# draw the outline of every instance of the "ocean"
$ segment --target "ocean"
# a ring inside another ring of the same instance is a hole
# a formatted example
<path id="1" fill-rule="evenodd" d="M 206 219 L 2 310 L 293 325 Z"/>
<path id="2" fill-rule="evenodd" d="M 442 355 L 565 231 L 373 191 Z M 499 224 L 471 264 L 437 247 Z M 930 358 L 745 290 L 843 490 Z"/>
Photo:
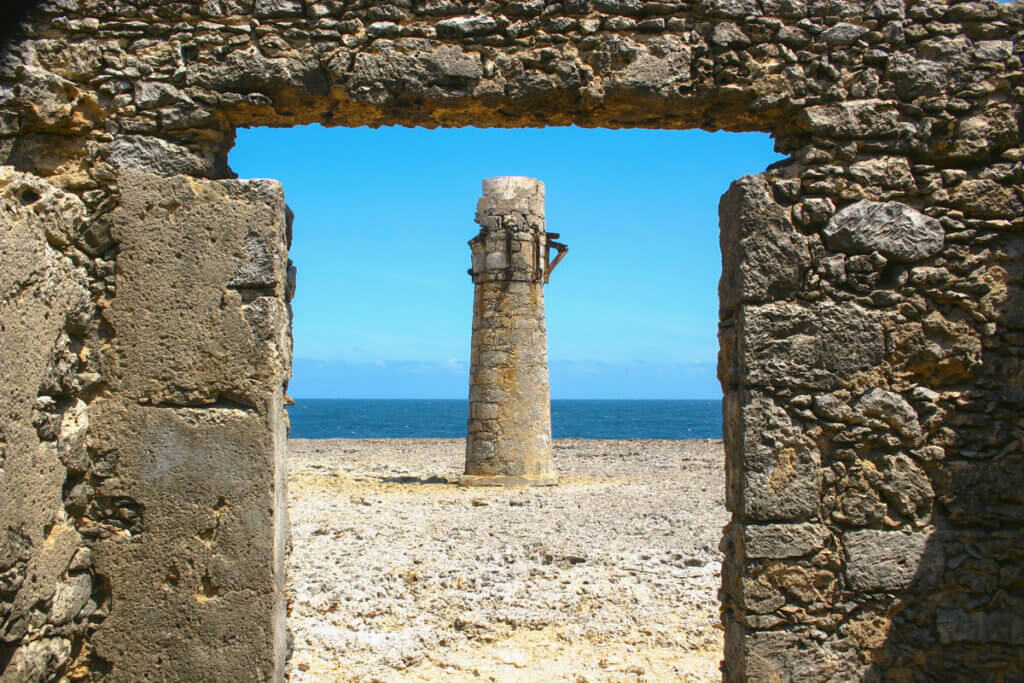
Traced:
<path id="1" fill-rule="evenodd" d="M 460 438 L 465 436 L 468 408 L 466 400 L 316 399 L 296 399 L 296 405 L 288 407 L 291 424 L 290 438 Z M 721 400 L 551 400 L 553 438 L 652 439 L 722 438 Z"/>

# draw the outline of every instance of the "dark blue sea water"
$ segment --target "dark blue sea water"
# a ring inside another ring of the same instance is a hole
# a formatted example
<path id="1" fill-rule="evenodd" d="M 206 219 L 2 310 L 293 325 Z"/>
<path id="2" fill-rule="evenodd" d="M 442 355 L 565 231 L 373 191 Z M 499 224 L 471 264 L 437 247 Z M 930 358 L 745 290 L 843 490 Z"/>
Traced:
<path id="1" fill-rule="evenodd" d="M 432 438 L 465 436 L 468 409 L 466 400 L 425 400 L 297 399 L 296 405 L 289 407 L 292 438 Z M 722 438 L 721 400 L 551 400 L 553 438 L 606 438 L 610 439 L 643 438 L 679 439 L 694 438 Z"/>

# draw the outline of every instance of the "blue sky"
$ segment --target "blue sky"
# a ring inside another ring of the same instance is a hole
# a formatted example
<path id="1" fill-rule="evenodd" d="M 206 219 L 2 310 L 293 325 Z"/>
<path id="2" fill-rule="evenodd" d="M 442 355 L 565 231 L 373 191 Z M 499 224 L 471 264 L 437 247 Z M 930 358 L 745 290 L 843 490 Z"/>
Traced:
<path id="1" fill-rule="evenodd" d="M 298 266 L 298 287 L 294 304 L 295 366 L 289 393 L 296 398 L 464 398 L 467 393 L 473 286 L 467 274 L 470 253 L 466 241 L 478 232 L 473 217 L 483 178 L 501 175 L 530 175 L 546 182 L 548 231 L 559 232 L 571 249 L 546 288 L 548 339 L 553 398 L 719 398 L 721 392 L 714 374 L 717 349 L 717 287 L 720 271 L 717 205 L 732 179 L 759 172 L 778 158 L 767 135 L 669 131 L 562 128 L 528 129 L 350 129 L 309 126 L 286 129 L 242 129 L 229 160 L 241 178 L 270 177 L 283 182 L 286 199 L 296 215 L 291 256 Z"/>

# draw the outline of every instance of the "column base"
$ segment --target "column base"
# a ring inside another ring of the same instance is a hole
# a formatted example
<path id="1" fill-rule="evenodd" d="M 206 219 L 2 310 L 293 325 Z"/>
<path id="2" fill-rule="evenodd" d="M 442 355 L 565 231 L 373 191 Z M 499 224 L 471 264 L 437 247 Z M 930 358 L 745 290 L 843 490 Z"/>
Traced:
<path id="1" fill-rule="evenodd" d="M 492 486 L 513 487 L 551 486 L 558 485 L 557 475 L 523 476 L 497 475 L 473 475 L 463 474 L 459 481 L 459 486 L 470 487 Z"/>

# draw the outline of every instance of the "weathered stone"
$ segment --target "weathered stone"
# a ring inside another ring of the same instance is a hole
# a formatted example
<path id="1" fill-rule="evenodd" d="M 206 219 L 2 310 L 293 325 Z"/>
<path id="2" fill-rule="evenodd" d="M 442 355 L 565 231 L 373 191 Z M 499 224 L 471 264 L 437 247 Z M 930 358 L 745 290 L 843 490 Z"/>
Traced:
<path id="1" fill-rule="evenodd" d="M 401 33 L 400 28 L 396 23 L 387 21 L 375 22 L 365 28 L 366 34 L 371 38 L 381 38 L 396 37 Z"/>
<path id="2" fill-rule="evenodd" d="M 1007 60 L 1012 56 L 1013 48 L 1013 42 L 1004 40 L 983 40 L 975 43 L 974 56 L 981 60 L 1000 62 Z"/>
<path id="3" fill-rule="evenodd" d="M 5 668 L 5 679 L 15 682 L 45 680 L 52 671 L 60 670 L 65 667 L 70 660 L 72 650 L 70 641 L 64 638 L 55 637 L 33 641 L 15 650 Z"/>
<path id="4" fill-rule="evenodd" d="M 727 473 L 726 503 L 729 509 L 752 521 L 803 520 L 812 518 L 818 511 L 821 488 L 820 453 L 781 407 L 769 398 L 755 394 L 747 395 L 730 391 L 723 400 L 724 430 L 726 435 Z"/>
<path id="5" fill-rule="evenodd" d="M 874 367 L 883 359 L 885 352 L 882 322 L 876 314 L 852 304 L 819 303 L 810 305 L 778 302 L 769 304 L 743 306 L 738 314 L 737 333 L 746 340 L 738 350 L 723 341 L 720 364 L 723 382 L 727 387 L 742 380 L 746 386 L 755 387 L 797 386 L 826 390 L 837 388 L 841 378 Z"/>
<path id="6" fill-rule="evenodd" d="M 893 81 L 897 94 L 903 98 L 909 100 L 922 95 L 939 95 L 946 89 L 949 79 L 949 66 L 943 62 L 927 59 L 921 59 L 906 53 L 896 53 L 888 59 L 888 77 Z"/>
<path id="7" fill-rule="evenodd" d="M 858 182 L 866 186 L 880 188 L 884 190 L 895 190 L 903 192 L 908 192 L 916 189 L 916 184 L 908 161 L 901 157 L 882 157 L 882 158 L 859 161 L 850 165 L 849 172 L 851 177 Z"/>
<path id="8" fill-rule="evenodd" d="M 476 15 L 472 16 L 463 16 L 442 20 L 435 25 L 439 37 L 456 37 L 473 36 L 490 34 L 498 30 L 500 25 L 497 20 L 492 17 L 484 15 Z"/>
<path id="9" fill-rule="evenodd" d="M 142 81 L 135 84 L 135 99 L 136 107 L 141 110 L 153 109 L 173 104 L 192 102 L 172 85 L 166 83 L 150 81 Z"/>
<path id="10" fill-rule="evenodd" d="M 302 0 L 255 0 L 254 15 L 260 18 L 268 18 L 294 16 L 300 16 L 304 14 Z"/>
<path id="11" fill-rule="evenodd" d="M 65 624 L 75 618 L 82 610 L 91 595 L 92 587 L 91 576 L 87 573 L 81 573 L 69 577 L 63 582 L 59 584 L 53 596 L 49 616 L 50 622 L 57 625 Z"/>
<path id="12" fill-rule="evenodd" d="M 821 33 L 821 37 L 826 43 L 834 45 L 848 45 L 855 42 L 867 33 L 869 28 L 844 22 L 839 22 Z"/>
<path id="13" fill-rule="evenodd" d="M 770 524 L 746 525 L 743 529 L 743 548 L 747 558 L 786 558 L 803 556 L 822 549 L 831 535 L 827 527 L 820 524 L 803 523 L 801 524 Z"/>
<path id="14" fill-rule="evenodd" d="M 199 184 L 182 177 L 164 179 L 136 171 L 124 171 L 119 175 L 120 207 L 110 216 L 113 236 L 117 243 L 117 295 L 105 315 L 114 332 L 114 342 L 102 361 L 109 383 L 125 396 L 156 405 L 213 405 L 223 401 L 259 407 L 290 367 L 290 344 L 287 337 L 288 316 L 284 300 L 286 281 L 285 205 L 280 185 L 272 181 L 223 181 Z"/>
<path id="15" fill-rule="evenodd" d="M 964 180 L 949 192 L 949 200 L 952 205 L 963 210 L 965 214 L 972 216 L 997 218 L 1020 216 L 1024 211 L 1024 202 L 1014 189 L 999 184 L 995 181 L 986 179 L 980 180 Z"/>
<path id="16" fill-rule="evenodd" d="M 472 252 L 471 273 L 475 287 L 470 376 L 469 417 L 464 485 L 551 485 L 557 482 L 551 458 L 551 427 L 543 288 L 548 276 L 548 247 L 544 218 L 544 184 L 532 178 L 500 177 L 483 180 L 483 195 L 477 205 L 477 219 L 482 231 L 469 242 Z"/>
<path id="17" fill-rule="evenodd" d="M 705 13 L 711 16 L 721 16 L 736 19 L 744 19 L 748 17 L 760 15 L 760 9 L 756 0 L 701 0 L 700 5 L 700 9 Z"/>
<path id="18" fill-rule="evenodd" d="M 885 267 L 888 262 L 886 258 L 876 251 L 869 254 L 856 254 L 845 257 L 844 270 L 845 282 L 852 289 L 859 292 L 869 292 L 879 285 Z"/>
<path id="19" fill-rule="evenodd" d="M 824 230 L 825 242 L 831 250 L 853 253 L 869 253 L 876 251 L 891 259 L 907 262 L 917 261 L 933 256 L 941 250 L 944 242 L 944 232 L 939 222 L 902 203 L 862 200 L 842 209 L 833 216 Z"/>
<path id="20" fill-rule="evenodd" d="M 692 60 L 692 49 L 685 41 L 673 36 L 661 36 L 647 39 L 642 43 L 618 43 L 606 44 L 599 50 L 600 62 L 614 65 L 622 60 L 617 56 L 625 52 L 631 54 L 628 64 L 609 73 L 604 87 L 613 92 L 623 89 L 639 94 L 665 96 L 673 91 L 677 92 L 691 86 L 690 72 Z"/>
<path id="21" fill-rule="evenodd" d="M 968 612 L 962 609 L 939 609 L 936 620 L 940 642 L 948 644 L 959 642 L 984 643 L 1003 643 L 1020 646 L 1024 644 L 1024 618 L 1019 614 L 1001 611 Z"/>
<path id="22" fill-rule="evenodd" d="M 202 176 L 209 170 L 209 165 L 186 148 L 158 138 L 142 136 L 121 136 L 107 146 L 108 160 L 115 166 L 163 175 L 173 175 L 180 174 Z"/>
<path id="23" fill-rule="evenodd" d="M 911 520 L 918 526 L 929 522 L 935 496 L 930 480 L 924 470 L 913 460 L 905 455 L 899 454 L 885 459 L 883 471 L 884 480 L 878 487 L 883 496 L 898 513 Z"/>
<path id="24" fill-rule="evenodd" d="M 400 97 L 429 94 L 433 96 L 464 96 L 470 93 L 483 76 L 482 62 L 479 55 L 453 46 L 445 46 L 435 49 L 426 49 L 421 42 L 407 42 L 408 51 L 380 53 L 364 52 L 356 55 L 348 77 L 353 85 L 367 88 L 366 98 L 371 99 L 394 96 Z M 350 71 L 346 63 L 343 70 Z"/>
<path id="25" fill-rule="evenodd" d="M 1020 137 L 1019 123 L 1020 109 L 1018 105 L 1001 103 L 986 108 L 984 112 L 965 117 L 957 122 L 955 136 L 950 139 L 943 139 L 936 142 L 935 146 L 936 154 L 945 159 L 964 161 L 981 160 L 998 151 L 1015 145 Z"/>
<path id="26" fill-rule="evenodd" d="M 922 434 L 917 414 L 911 405 L 899 395 L 879 388 L 875 388 L 865 394 L 857 401 L 855 408 L 862 414 L 880 419 L 906 439 L 914 441 L 920 438 Z"/>
<path id="27" fill-rule="evenodd" d="M 898 531 L 882 531 L 865 529 L 842 534 L 842 541 L 847 561 L 846 574 L 850 588 L 861 591 L 899 591 L 908 587 L 917 580 L 924 580 L 932 575 L 937 567 L 941 569 L 941 559 L 937 561 L 934 556 L 940 550 L 927 548 L 929 535 L 923 532 L 909 533 Z"/>
<path id="28" fill-rule="evenodd" d="M 801 123 L 814 134 L 844 138 L 865 138 L 892 135 L 897 131 L 898 114 L 892 103 L 876 100 L 858 100 L 839 104 L 819 105 L 808 107 L 802 111 Z"/>
<path id="29" fill-rule="evenodd" d="M 741 47 L 749 45 L 751 42 L 748 36 L 741 31 L 737 25 L 731 22 L 724 22 L 716 25 L 712 37 L 712 41 L 717 45 L 729 47 Z"/>
<path id="30" fill-rule="evenodd" d="M 57 247 L 64 247 L 76 242 L 83 225 L 85 216 L 85 208 L 77 197 L 61 191 L 41 178 L 30 174 L 18 173 L 7 167 L 0 167 L 0 198 L 11 206 L 22 205 L 24 211 L 30 213 L 32 222 L 40 226 L 44 232 L 47 241 Z"/>
<path id="31" fill-rule="evenodd" d="M 806 237 L 796 230 L 789 218 L 789 212 L 776 203 L 765 179 L 760 176 L 748 176 L 733 183 L 721 200 L 719 210 L 721 231 L 720 240 L 723 257 L 723 271 L 719 286 L 721 305 L 726 309 L 732 309 L 741 302 L 764 302 L 792 296 L 800 285 L 804 270 L 810 266 L 810 255 Z"/>
<path id="32" fill-rule="evenodd" d="M 729 634 L 727 641 L 733 644 L 734 650 L 726 652 L 725 678 L 730 681 L 821 681 L 860 680 L 867 666 L 853 657 L 833 651 L 819 640 L 811 638 L 805 631 L 758 631 L 742 633 L 736 632 Z"/>
<path id="33" fill-rule="evenodd" d="M 0 464 L 0 520 L 4 520 L 0 541 L 0 619 L 9 625 L 3 639 L 14 650 L 5 664 L 4 678 L 14 680 L 44 680 L 67 663 L 71 644 L 64 638 L 47 639 L 41 629 L 33 629 L 34 640 L 18 641 L 27 635 L 26 625 L 36 606 L 52 598 L 80 538 L 73 528 L 57 521 L 65 515 L 62 495 L 67 476 L 53 441 L 42 441 L 32 422 L 38 407 L 54 405 L 52 397 L 39 402 L 40 386 L 64 357 L 70 340 L 64 330 L 67 322 L 88 311 L 89 296 L 84 273 L 50 244 L 66 243 L 82 220 L 85 209 L 79 200 L 41 179 L 0 167 L 0 250 L 4 277 L 0 281 L 0 379 L 0 442 L 3 452 Z M 73 384 L 60 383 L 66 391 L 74 391 Z M 68 375 L 73 383 L 74 366 L 68 365 Z"/>

